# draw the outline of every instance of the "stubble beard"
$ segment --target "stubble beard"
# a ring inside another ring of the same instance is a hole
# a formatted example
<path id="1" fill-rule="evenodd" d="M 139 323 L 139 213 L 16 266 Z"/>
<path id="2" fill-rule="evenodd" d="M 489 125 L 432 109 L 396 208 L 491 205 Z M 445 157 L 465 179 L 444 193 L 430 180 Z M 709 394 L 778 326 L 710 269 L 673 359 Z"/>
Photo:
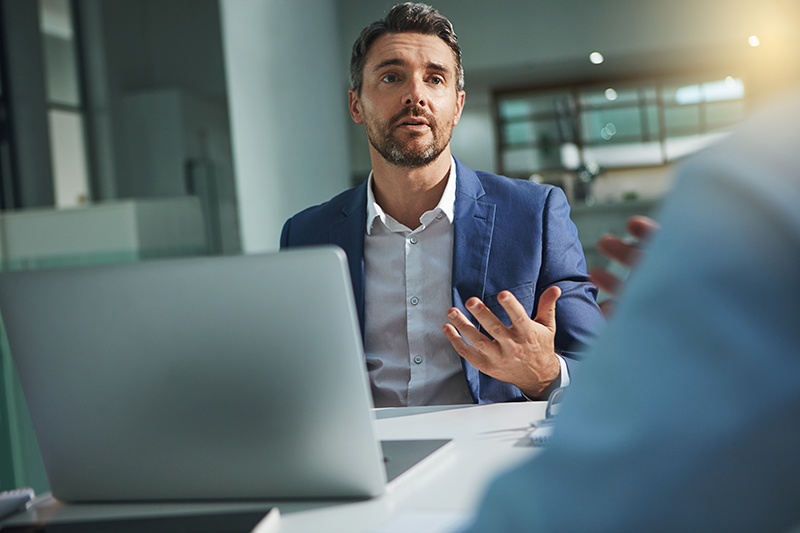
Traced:
<path id="1" fill-rule="evenodd" d="M 369 142 L 386 161 L 394 166 L 410 168 L 420 168 L 428 165 L 437 159 L 445 149 L 450 141 L 452 133 L 452 127 L 443 131 L 434 117 L 418 106 L 409 106 L 386 122 L 374 124 L 369 121 L 365 122 L 365 130 Z M 406 141 L 402 141 L 395 136 L 395 125 L 404 117 L 423 117 L 427 120 L 433 139 L 421 146 L 414 141 L 416 136 Z"/>

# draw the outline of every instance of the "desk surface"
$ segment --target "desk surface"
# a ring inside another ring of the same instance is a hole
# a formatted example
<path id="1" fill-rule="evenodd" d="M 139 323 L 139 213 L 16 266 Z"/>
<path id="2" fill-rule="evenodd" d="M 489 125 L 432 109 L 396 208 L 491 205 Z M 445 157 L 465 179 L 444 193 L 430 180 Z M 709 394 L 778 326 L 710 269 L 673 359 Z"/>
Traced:
<path id="1" fill-rule="evenodd" d="M 530 422 L 544 418 L 545 401 L 477 406 L 382 409 L 377 411 L 377 432 L 382 440 L 453 438 L 452 444 L 391 484 L 382 496 L 361 502 L 311 502 L 297 503 L 275 502 L 282 514 L 280 533 L 302 533 L 317 531 L 352 533 L 369 532 L 408 513 L 432 511 L 466 513 L 473 512 L 488 482 L 498 473 L 532 456 L 538 449 L 523 444 L 530 430 Z M 25 515 L 14 517 L 13 522 L 18 523 L 40 520 L 45 517 L 56 517 L 60 519 L 78 519 L 93 516 L 137 516 L 214 510 L 256 509 L 266 504 L 139 504 L 63 505 L 51 499 L 44 499 Z"/>

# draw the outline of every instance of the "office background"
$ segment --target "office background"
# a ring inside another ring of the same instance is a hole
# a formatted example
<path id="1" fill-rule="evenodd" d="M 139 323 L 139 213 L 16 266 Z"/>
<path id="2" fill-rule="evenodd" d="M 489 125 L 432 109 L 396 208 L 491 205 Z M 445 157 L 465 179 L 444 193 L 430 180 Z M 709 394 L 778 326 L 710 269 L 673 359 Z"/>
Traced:
<path id="1" fill-rule="evenodd" d="M 324 201 L 366 177 L 371 167 L 363 131 L 350 121 L 346 108 L 350 48 L 360 29 L 384 14 L 395 1 L 365 0 L 0 0 L 0 265 L 6 270 L 205 254 L 257 253 L 276 249 L 283 220 L 302 208 Z M 668 189 L 673 168 L 685 156 L 726 134 L 750 109 L 800 80 L 800 3 L 795 0 L 441 0 L 433 4 L 453 22 L 462 46 L 467 95 L 463 119 L 453 132 L 452 153 L 469 167 L 559 184 L 567 191 L 590 264 L 598 260 L 591 245 L 602 231 L 619 229 L 628 214 L 651 211 Z M 0 489 L 30 485 L 41 491 L 47 487 L 23 397 L 4 343 L 0 387 Z"/>

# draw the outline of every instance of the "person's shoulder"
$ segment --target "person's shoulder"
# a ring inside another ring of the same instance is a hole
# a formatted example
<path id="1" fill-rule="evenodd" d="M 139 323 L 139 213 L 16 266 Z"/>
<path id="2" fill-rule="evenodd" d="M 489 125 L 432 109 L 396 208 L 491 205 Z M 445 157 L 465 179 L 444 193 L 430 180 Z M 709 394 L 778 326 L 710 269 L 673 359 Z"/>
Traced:
<path id="1" fill-rule="evenodd" d="M 538 205 L 546 201 L 554 194 L 559 197 L 563 197 L 563 192 L 558 187 L 548 184 L 541 184 L 528 180 L 511 178 L 489 172 L 472 170 L 461 164 L 458 170 L 463 173 L 458 176 L 463 176 L 466 180 L 475 179 L 488 199 L 495 199 L 507 202 L 534 203 Z"/>
<path id="2" fill-rule="evenodd" d="M 360 206 L 362 203 L 366 206 L 365 184 L 362 184 L 342 192 L 329 200 L 320 204 L 306 208 L 291 217 L 291 221 L 298 221 L 328 219 L 338 216 L 342 213 Z M 363 201 L 360 200 L 363 195 Z"/>
<path id="3" fill-rule="evenodd" d="M 285 222 L 281 235 L 280 243 L 282 248 L 305 245 L 322 244 L 329 242 L 331 225 L 348 217 L 358 212 L 366 213 L 366 184 L 346 190 L 328 201 L 305 209 L 294 215 Z"/>
<path id="4" fill-rule="evenodd" d="M 485 188 L 487 186 L 498 189 L 507 189 L 524 193 L 543 194 L 545 195 L 558 187 L 548 184 L 542 184 L 532 181 L 524 179 L 510 178 L 505 176 L 482 171 L 476 171 L 474 172 Z"/>

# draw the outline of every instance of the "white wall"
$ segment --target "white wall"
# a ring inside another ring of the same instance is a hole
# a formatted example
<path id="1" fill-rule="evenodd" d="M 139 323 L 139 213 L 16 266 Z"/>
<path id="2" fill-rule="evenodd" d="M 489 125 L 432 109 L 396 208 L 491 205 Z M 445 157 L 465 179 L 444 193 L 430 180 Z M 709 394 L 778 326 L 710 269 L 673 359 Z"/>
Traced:
<path id="1" fill-rule="evenodd" d="M 345 73 L 341 60 L 334 0 L 221 0 L 223 39 L 243 251 L 249 254 L 278 248 L 281 227 L 287 218 L 301 209 L 324 201 L 348 187 L 350 174 L 346 125 L 346 96 Z"/>

